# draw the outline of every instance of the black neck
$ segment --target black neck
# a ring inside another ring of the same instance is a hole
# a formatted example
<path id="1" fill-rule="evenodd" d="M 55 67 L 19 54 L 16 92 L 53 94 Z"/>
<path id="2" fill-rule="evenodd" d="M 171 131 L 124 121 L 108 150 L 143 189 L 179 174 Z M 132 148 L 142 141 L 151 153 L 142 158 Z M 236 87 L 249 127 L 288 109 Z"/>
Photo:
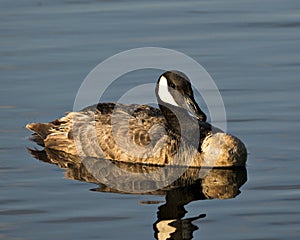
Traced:
<path id="1" fill-rule="evenodd" d="M 187 111 L 181 108 L 167 104 L 161 105 L 163 104 L 159 104 L 159 106 L 166 120 L 167 124 L 167 130 L 171 129 L 174 132 L 180 136 L 182 135 L 183 137 L 192 143 L 198 143 L 200 138 L 199 137 L 200 133 L 196 131 L 199 129 L 199 125 L 198 120 L 189 115 Z M 182 127 L 181 129 L 181 125 L 182 123 Z"/>
<path id="2" fill-rule="evenodd" d="M 170 130 L 176 134 L 179 139 L 181 136 L 189 142 L 200 151 L 202 151 L 201 148 L 204 139 L 212 132 L 223 132 L 217 128 L 213 128 L 210 123 L 200 121 L 189 115 L 184 109 L 167 104 L 158 104 L 166 120 L 166 130 L 170 132 Z M 183 125 L 181 130 L 180 123 Z"/>
<path id="3" fill-rule="evenodd" d="M 183 115 L 181 112 L 179 115 L 175 113 L 179 113 L 180 111 L 175 108 L 177 107 L 174 107 L 162 105 L 159 104 L 159 106 L 165 118 L 167 123 L 167 127 L 172 130 L 179 133 L 181 132 L 180 127 L 179 121 L 177 117 L 176 118 L 176 114 L 178 117 Z M 170 110 L 171 109 L 173 110 Z"/>

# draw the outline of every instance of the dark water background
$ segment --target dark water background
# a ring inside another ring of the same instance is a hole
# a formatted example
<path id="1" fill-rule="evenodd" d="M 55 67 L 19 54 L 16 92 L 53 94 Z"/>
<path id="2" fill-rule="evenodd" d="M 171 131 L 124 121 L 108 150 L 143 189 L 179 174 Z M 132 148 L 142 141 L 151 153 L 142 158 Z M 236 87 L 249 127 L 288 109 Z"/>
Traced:
<path id="1" fill-rule="evenodd" d="M 39 162 L 27 153 L 25 147 L 34 145 L 28 141 L 29 132 L 25 128 L 26 123 L 34 121 L 49 121 L 72 109 L 77 90 L 84 78 L 98 63 L 119 52 L 132 48 L 153 46 L 170 48 L 187 54 L 203 65 L 212 76 L 220 90 L 225 104 L 228 120 L 228 131 L 240 137 L 246 143 L 249 153 L 247 166 L 248 180 L 238 197 L 228 200 L 195 201 L 186 206 L 187 217 L 205 213 L 206 217 L 193 223 L 200 228 L 194 234 L 194 239 L 300 239 L 300 178 L 299 159 L 300 109 L 299 105 L 300 75 L 300 4 L 298 0 L 234 1 L 118 1 L 76 0 L 54 1 L 32 0 L 26 1 L 0 0 L 0 111 L 1 115 L 0 136 L 0 239 L 154 239 L 153 224 L 156 220 L 157 204 L 145 205 L 138 202 L 149 200 L 164 200 L 164 197 L 103 193 L 88 191 L 96 185 L 65 179 L 63 169 Z M 139 79 L 150 77 L 149 73 L 140 71 L 129 84 L 135 85 Z"/>

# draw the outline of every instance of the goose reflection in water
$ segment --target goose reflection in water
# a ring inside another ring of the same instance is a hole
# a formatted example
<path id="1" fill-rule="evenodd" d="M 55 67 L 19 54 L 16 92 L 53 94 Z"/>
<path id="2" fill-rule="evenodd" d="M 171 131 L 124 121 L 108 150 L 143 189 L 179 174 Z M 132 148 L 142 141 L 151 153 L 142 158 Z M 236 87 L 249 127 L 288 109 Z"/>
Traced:
<path id="1" fill-rule="evenodd" d="M 216 168 L 210 169 L 204 177 L 199 177 L 201 168 L 188 168 L 181 177 L 166 187 L 148 192 L 141 192 L 138 194 L 156 195 L 165 196 L 166 202 L 158 207 L 157 220 L 153 225 L 154 233 L 155 238 L 160 240 L 173 239 L 192 239 L 194 231 L 199 228 L 193 222 L 193 221 L 207 217 L 202 213 L 194 217 L 188 218 L 184 218 L 186 213 L 185 206 L 189 203 L 197 200 L 216 199 L 227 199 L 236 197 L 240 192 L 240 188 L 247 180 L 247 172 L 245 167 L 233 168 Z M 117 167 L 114 172 L 108 174 L 107 169 L 107 160 L 91 158 L 82 159 L 76 156 L 67 154 L 66 153 L 45 148 L 44 150 L 36 150 L 28 149 L 32 156 L 41 161 L 57 165 L 62 168 L 66 169 L 66 177 L 70 179 L 98 184 L 100 186 L 91 190 L 95 191 L 126 194 L 138 193 L 132 189 L 155 183 L 145 183 L 145 179 L 138 180 L 129 186 L 124 186 L 123 181 L 116 181 L 118 175 L 117 168 L 121 172 L 128 171 L 129 174 L 136 173 L 145 173 L 154 172 L 162 169 L 162 167 L 114 162 Z M 88 170 L 89 166 L 97 167 L 98 171 L 92 173 Z M 142 202 L 145 204 L 159 203 L 158 202 Z M 106 184 L 110 181 L 115 181 L 113 184 Z M 126 187 L 129 187 L 127 192 Z"/>

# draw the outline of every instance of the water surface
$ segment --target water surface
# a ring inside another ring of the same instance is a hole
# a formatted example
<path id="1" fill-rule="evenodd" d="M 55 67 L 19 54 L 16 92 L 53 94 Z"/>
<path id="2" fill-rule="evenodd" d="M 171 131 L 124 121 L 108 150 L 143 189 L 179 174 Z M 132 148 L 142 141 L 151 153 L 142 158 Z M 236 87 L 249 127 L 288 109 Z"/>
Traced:
<path id="1" fill-rule="evenodd" d="M 132 48 L 153 46 L 170 48 L 187 54 L 203 65 L 212 76 L 220 90 L 225 104 L 228 121 L 228 132 L 238 136 L 246 143 L 249 153 L 247 168 L 247 181 L 240 189 L 241 193 L 233 199 L 195 200 L 185 205 L 185 218 L 200 217 L 191 223 L 198 228 L 193 233 L 194 239 L 299 239 L 299 206 L 300 194 L 299 155 L 300 113 L 299 109 L 300 23 L 299 2 L 295 0 L 281 1 L 193 1 L 79 1 L 49 1 L 37 0 L 21 1 L 0 0 L 0 65 L 1 79 L 0 108 L 1 116 L 0 139 L 1 175 L 0 194 L 0 239 L 153 239 L 157 236 L 153 226 L 157 221 L 157 211 L 165 202 L 165 197 L 156 195 L 130 195 L 88 190 L 98 188 L 97 184 L 67 179 L 64 175 L 66 170 L 37 160 L 27 153 L 25 146 L 34 147 L 28 140 L 29 133 L 25 128 L 26 123 L 34 121 L 49 121 L 72 109 L 77 90 L 84 78 L 97 64 L 118 52 Z M 134 86 L 146 79 L 156 81 L 158 71 L 140 71 L 132 74 L 127 83 L 116 85 L 110 96 L 115 96 L 127 86 Z M 143 98 L 142 94 L 134 100 L 139 103 Z M 150 200 L 157 204 L 139 204 Z"/>

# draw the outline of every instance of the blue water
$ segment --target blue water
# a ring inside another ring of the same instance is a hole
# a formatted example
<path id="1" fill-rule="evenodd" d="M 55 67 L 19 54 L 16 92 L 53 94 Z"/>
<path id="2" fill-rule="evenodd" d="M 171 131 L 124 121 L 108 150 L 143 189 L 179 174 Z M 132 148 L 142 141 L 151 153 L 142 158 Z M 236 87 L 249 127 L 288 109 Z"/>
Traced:
<path id="1" fill-rule="evenodd" d="M 240 189 L 241 193 L 235 198 L 224 200 L 195 200 L 185 206 L 187 218 L 207 214 L 192 223 L 200 229 L 193 231 L 194 239 L 299 239 L 300 213 L 299 209 L 300 193 L 299 145 L 300 125 L 299 91 L 300 57 L 300 2 L 295 0 L 279 1 L 239 1 L 235 0 L 225 1 L 119 1 L 75 0 L 55 1 L 32 0 L 26 1 L 0 0 L 0 79 L 1 83 L 0 104 L 1 119 L 0 132 L 0 239 L 155 239 L 153 225 L 157 220 L 158 207 L 164 203 L 140 204 L 144 201 L 165 201 L 163 196 L 135 195 L 95 192 L 88 189 L 98 188 L 96 184 L 67 179 L 64 174 L 66 170 L 36 160 L 26 151 L 25 146 L 36 147 L 28 139 L 29 133 L 24 126 L 29 122 L 45 122 L 53 120 L 72 108 L 77 91 L 86 75 L 100 62 L 117 53 L 132 48 L 153 46 L 169 48 L 182 52 L 198 61 L 211 74 L 221 93 L 225 104 L 228 122 L 228 131 L 244 140 L 249 152 L 247 167 L 247 181 Z M 132 79 L 127 85 L 117 84 L 114 90 L 116 95 L 126 86 L 133 86 L 143 79 L 151 79 L 157 76 L 150 71 L 140 71 L 132 74 Z M 139 97 L 136 102 L 142 101 L 143 96 Z"/>

